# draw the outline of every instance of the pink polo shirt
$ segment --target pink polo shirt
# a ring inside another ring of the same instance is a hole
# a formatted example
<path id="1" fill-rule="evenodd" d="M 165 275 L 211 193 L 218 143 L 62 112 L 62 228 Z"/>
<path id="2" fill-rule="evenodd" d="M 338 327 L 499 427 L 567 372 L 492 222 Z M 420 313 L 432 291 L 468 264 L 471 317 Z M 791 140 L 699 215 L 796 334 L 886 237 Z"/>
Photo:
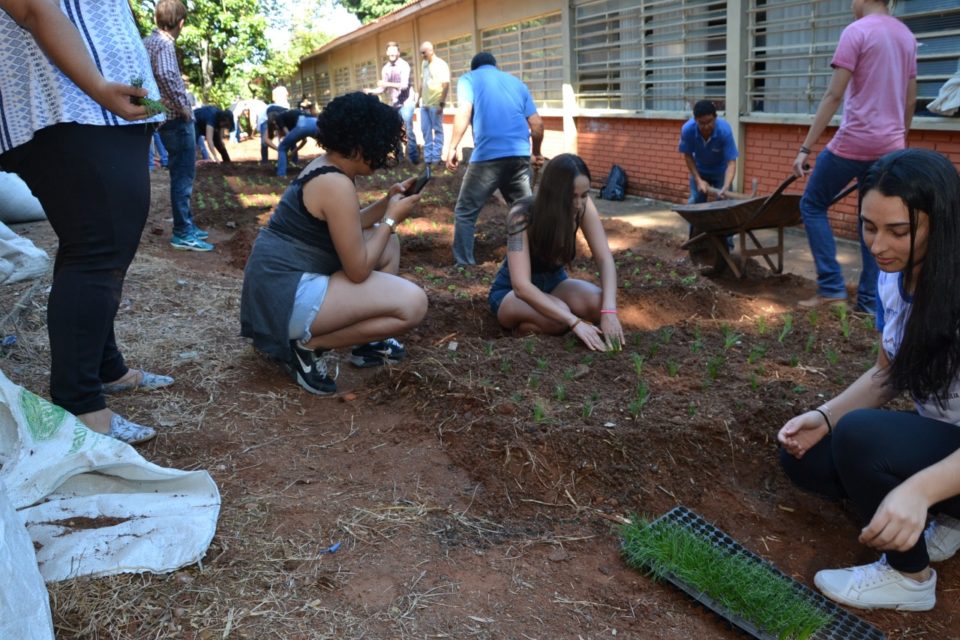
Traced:
<path id="1" fill-rule="evenodd" d="M 832 153 L 844 158 L 856 160 L 874 160 L 889 152 L 904 148 L 906 135 L 904 120 L 908 81 L 916 77 L 917 69 L 916 55 L 917 46 L 915 37 L 901 21 L 888 15 L 874 14 L 862 18 L 847 26 L 842 33 L 830 66 L 847 70 L 853 73 L 845 93 L 842 121 L 839 129 L 827 146 Z"/>

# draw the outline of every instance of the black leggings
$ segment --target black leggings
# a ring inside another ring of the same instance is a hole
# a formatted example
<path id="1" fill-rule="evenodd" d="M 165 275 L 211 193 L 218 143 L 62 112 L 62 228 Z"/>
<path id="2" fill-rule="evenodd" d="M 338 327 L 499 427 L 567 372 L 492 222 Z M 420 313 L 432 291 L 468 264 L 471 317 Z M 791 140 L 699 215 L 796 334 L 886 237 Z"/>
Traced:
<path id="1" fill-rule="evenodd" d="M 850 498 L 865 526 L 889 492 L 915 473 L 940 461 L 960 448 L 960 426 L 921 416 L 915 413 L 864 409 L 851 412 L 842 418 L 836 426 L 832 436 L 827 436 L 799 460 L 782 450 L 780 457 L 783 468 L 794 483 L 804 489 L 836 499 Z M 929 565 L 929 559 L 923 535 L 916 545 L 906 552 L 886 551 L 890 567 L 905 572 L 917 572 Z M 943 512 L 960 519 L 960 495 L 931 506 L 932 513 Z"/>
<path id="2" fill-rule="evenodd" d="M 41 203 L 59 240 L 47 312 L 51 357 L 50 395 L 53 402 L 78 415 L 106 408 L 101 385 L 124 376 L 128 370 L 115 342 L 113 322 L 119 305 L 124 277 L 137 249 L 148 212 L 150 195 L 148 167 L 144 161 L 153 129 L 145 125 L 105 126 L 58 124 L 36 132 L 34 139 L 0 156 L 0 166 L 21 176 Z"/>

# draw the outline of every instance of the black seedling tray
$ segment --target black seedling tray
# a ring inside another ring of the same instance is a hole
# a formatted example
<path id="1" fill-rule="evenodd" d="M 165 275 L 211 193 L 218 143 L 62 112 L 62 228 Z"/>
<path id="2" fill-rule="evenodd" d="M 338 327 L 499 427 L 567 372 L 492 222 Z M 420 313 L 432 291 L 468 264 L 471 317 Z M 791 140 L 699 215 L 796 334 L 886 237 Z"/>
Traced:
<path id="1" fill-rule="evenodd" d="M 885 640 L 887 636 L 878 629 L 862 620 L 806 586 L 798 582 L 738 543 L 727 534 L 685 507 L 679 506 L 649 524 L 664 522 L 682 527 L 732 556 L 740 556 L 754 562 L 763 564 L 779 575 L 794 583 L 798 596 L 833 618 L 832 621 L 811 636 L 811 640 Z M 740 629 L 760 640 L 779 640 L 778 638 L 736 615 L 710 597 L 667 572 L 662 578 Z"/>

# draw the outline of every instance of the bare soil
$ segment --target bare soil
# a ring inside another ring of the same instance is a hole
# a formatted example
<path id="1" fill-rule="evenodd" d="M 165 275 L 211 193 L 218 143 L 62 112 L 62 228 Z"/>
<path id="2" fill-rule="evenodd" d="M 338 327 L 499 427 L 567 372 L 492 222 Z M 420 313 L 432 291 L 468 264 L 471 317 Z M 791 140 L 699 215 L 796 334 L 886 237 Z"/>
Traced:
<path id="1" fill-rule="evenodd" d="M 738 638 L 739 633 L 683 595 L 623 565 L 615 520 L 634 514 L 656 516 L 681 503 L 809 586 L 816 569 L 873 561 L 875 554 L 857 544 L 857 518 L 843 507 L 794 490 L 778 468 L 775 432 L 790 416 L 817 405 L 860 375 L 876 357 L 872 319 L 863 315 L 794 311 L 791 304 L 814 290 L 811 282 L 751 265 L 746 280 L 702 278 L 672 236 L 605 220 L 620 275 L 619 308 L 628 339 L 622 353 L 591 353 L 569 337 L 514 337 L 501 329 L 487 308 L 486 292 L 504 254 L 503 206 L 491 201 L 479 220 L 476 268 L 451 267 L 452 210 L 461 176 L 442 171 L 426 189 L 419 215 L 398 227 L 403 248 L 402 274 L 427 290 L 431 307 L 424 325 L 402 339 L 410 354 L 400 366 L 370 371 L 342 365 L 337 398 L 311 397 L 239 337 L 238 308 L 243 266 L 256 233 L 288 182 L 254 161 L 256 141 L 234 147 L 239 163 L 198 166 L 195 196 L 196 217 L 218 248 L 211 254 L 172 251 L 167 174 L 155 170 L 152 205 L 140 252 L 128 276 L 116 330 L 130 364 L 177 376 L 169 390 L 117 398 L 114 409 L 163 430 L 141 453 L 158 464 L 210 470 L 224 497 L 218 533 L 203 563 L 168 575 L 137 575 L 50 585 L 58 638 L 649 638 L 653 639 Z M 18 333 L 18 345 L 0 354 L 0 366 L 15 381 L 43 395 L 48 389 L 43 289 L 24 284 L 0 289 L 6 309 L 25 298 L 25 307 L 3 333 Z M 893 638 L 960 638 L 960 565 L 951 560 L 939 567 L 938 608 L 927 614 L 859 613 Z M 364 202 L 379 197 L 392 181 L 420 172 L 409 165 L 357 181 Z M 35 225 L 19 229 L 43 247 L 56 244 L 48 227 Z M 572 275 L 595 280 L 593 263 L 583 256 L 571 266 Z"/>

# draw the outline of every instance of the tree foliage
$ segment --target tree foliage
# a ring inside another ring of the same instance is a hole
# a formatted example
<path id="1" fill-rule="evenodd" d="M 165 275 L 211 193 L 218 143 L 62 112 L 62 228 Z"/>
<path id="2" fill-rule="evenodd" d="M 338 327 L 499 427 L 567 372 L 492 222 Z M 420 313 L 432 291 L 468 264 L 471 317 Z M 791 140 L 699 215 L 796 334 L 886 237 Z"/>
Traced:
<path id="1" fill-rule="evenodd" d="M 365 24 L 381 17 L 407 4 L 410 0 L 339 0 L 340 4 L 356 15 L 359 20 Z"/>
<path id="2" fill-rule="evenodd" d="M 262 97 L 269 94 L 269 87 L 264 86 L 263 69 L 270 55 L 266 36 L 267 16 L 276 10 L 276 0 L 192 0 L 186 3 L 188 10 L 185 26 L 177 42 L 181 68 L 202 102 L 224 106 L 241 97 Z M 147 35 L 154 27 L 155 0 L 143 0 L 132 5 L 142 32 Z"/>

